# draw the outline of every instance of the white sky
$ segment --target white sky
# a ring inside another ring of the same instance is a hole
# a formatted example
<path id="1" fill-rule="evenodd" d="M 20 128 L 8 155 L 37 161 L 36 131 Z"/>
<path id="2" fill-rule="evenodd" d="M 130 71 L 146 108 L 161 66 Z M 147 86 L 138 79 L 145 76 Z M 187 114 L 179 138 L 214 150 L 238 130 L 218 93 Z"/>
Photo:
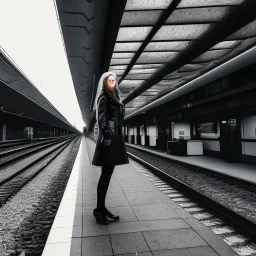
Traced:
<path id="1" fill-rule="evenodd" d="M 81 132 L 84 124 L 74 89 L 73 83 L 63 45 L 53 0 L 0 0 L 0 44 L 16 63 L 19 67 L 48 100 L 66 117 L 71 124 L 76 126 Z"/>

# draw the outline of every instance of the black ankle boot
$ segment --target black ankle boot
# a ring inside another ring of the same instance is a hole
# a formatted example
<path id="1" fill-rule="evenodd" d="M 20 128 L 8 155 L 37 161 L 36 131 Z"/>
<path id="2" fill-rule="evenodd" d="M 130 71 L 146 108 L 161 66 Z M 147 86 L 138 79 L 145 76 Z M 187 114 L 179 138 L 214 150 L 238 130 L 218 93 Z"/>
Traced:
<path id="1" fill-rule="evenodd" d="M 93 211 L 93 214 L 96 219 L 96 222 L 100 224 L 108 225 L 109 223 L 107 219 L 105 214 L 101 211 L 99 211 L 96 207 Z"/>
<path id="2" fill-rule="evenodd" d="M 104 211 L 104 213 L 106 216 L 115 220 L 119 220 L 119 216 L 117 215 L 115 215 L 110 212 L 109 212 L 107 208 L 105 208 Z"/>

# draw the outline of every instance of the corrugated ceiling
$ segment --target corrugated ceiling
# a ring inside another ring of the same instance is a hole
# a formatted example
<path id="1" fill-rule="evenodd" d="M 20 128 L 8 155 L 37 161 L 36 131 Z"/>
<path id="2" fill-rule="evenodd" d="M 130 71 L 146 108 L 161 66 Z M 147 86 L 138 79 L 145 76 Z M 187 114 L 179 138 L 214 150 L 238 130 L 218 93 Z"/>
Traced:
<path id="1" fill-rule="evenodd" d="M 121 98 L 123 100 L 129 95 L 131 95 L 134 89 L 141 86 L 146 83 L 148 79 L 162 68 L 165 64 L 176 60 L 189 46 L 192 42 L 202 40 L 203 36 L 216 24 L 221 24 L 226 17 L 236 11 L 247 0 L 180 0 L 175 9 L 171 11 L 170 15 L 162 22 L 161 18 L 175 1 L 169 0 L 160 0 L 156 1 L 150 0 L 128 0 L 123 15 L 111 60 L 109 70 L 115 72 L 119 81 L 119 87 L 122 93 Z M 252 47 L 256 44 L 256 19 L 216 44 L 192 60 L 176 70 L 161 78 L 159 82 L 152 85 L 126 104 L 126 116 L 145 105 L 162 95 L 179 87 L 248 49 Z M 155 31 L 153 37 L 149 40 L 147 39 L 153 28 Z M 240 15 L 246 15 L 245 12 Z"/>

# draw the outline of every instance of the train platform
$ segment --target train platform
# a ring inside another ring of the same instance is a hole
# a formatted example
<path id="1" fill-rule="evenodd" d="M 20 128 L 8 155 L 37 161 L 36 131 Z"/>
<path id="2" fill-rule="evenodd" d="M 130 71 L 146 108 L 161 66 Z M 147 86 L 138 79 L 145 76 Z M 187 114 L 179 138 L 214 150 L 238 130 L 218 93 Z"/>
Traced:
<path id="1" fill-rule="evenodd" d="M 130 164 L 116 166 L 110 182 L 106 200 L 106 207 L 112 212 L 121 216 L 119 221 L 110 221 L 110 225 L 103 225 L 97 224 L 92 211 L 96 207 L 97 197 L 97 184 L 101 171 L 101 167 L 92 166 L 91 162 L 95 147 L 95 142 L 89 138 L 83 137 L 78 154 L 65 191 L 46 243 L 42 256 L 106 256 L 110 255 L 135 256 L 206 256 L 222 256 L 237 255 L 228 244 L 184 210 L 139 172 Z"/>
<path id="2" fill-rule="evenodd" d="M 183 163 L 202 168 L 228 176 L 230 176 L 236 179 L 250 183 L 256 185 L 256 166 L 251 164 L 237 163 L 230 163 L 220 158 L 211 157 L 207 156 L 180 156 L 170 155 L 165 152 L 161 151 L 161 152 L 141 145 L 137 145 L 129 143 L 126 143 L 126 145 L 137 149 L 142 149 L 147 152 L 157 155 L 162 156 L 168 159 L 177 161 Z"/>

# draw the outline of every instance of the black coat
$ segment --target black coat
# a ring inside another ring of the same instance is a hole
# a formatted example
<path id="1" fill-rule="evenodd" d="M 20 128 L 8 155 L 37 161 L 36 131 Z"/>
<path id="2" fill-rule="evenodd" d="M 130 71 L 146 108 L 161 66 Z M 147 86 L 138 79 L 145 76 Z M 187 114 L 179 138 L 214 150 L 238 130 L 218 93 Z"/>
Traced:
<path id="1" fill-rule="evenodd" d="M 98 120 L 99 132 L 95 150 L 92 162 L 92 165 L 99 166 L 105 165 L 112 166 L 118 165 L 125 164 L 129 163 L 122 127 L 123 127 L 124 116 L 125 112 L 125 107 L 119 99 L 118 95 L 107 90 L 108 89 L 103 88 L 98 98 L 97 104 L 98 108 Z M 111 142 L 110 146 L 104 146 L 104 140 L 107 140 L 111 138 Z"/>

